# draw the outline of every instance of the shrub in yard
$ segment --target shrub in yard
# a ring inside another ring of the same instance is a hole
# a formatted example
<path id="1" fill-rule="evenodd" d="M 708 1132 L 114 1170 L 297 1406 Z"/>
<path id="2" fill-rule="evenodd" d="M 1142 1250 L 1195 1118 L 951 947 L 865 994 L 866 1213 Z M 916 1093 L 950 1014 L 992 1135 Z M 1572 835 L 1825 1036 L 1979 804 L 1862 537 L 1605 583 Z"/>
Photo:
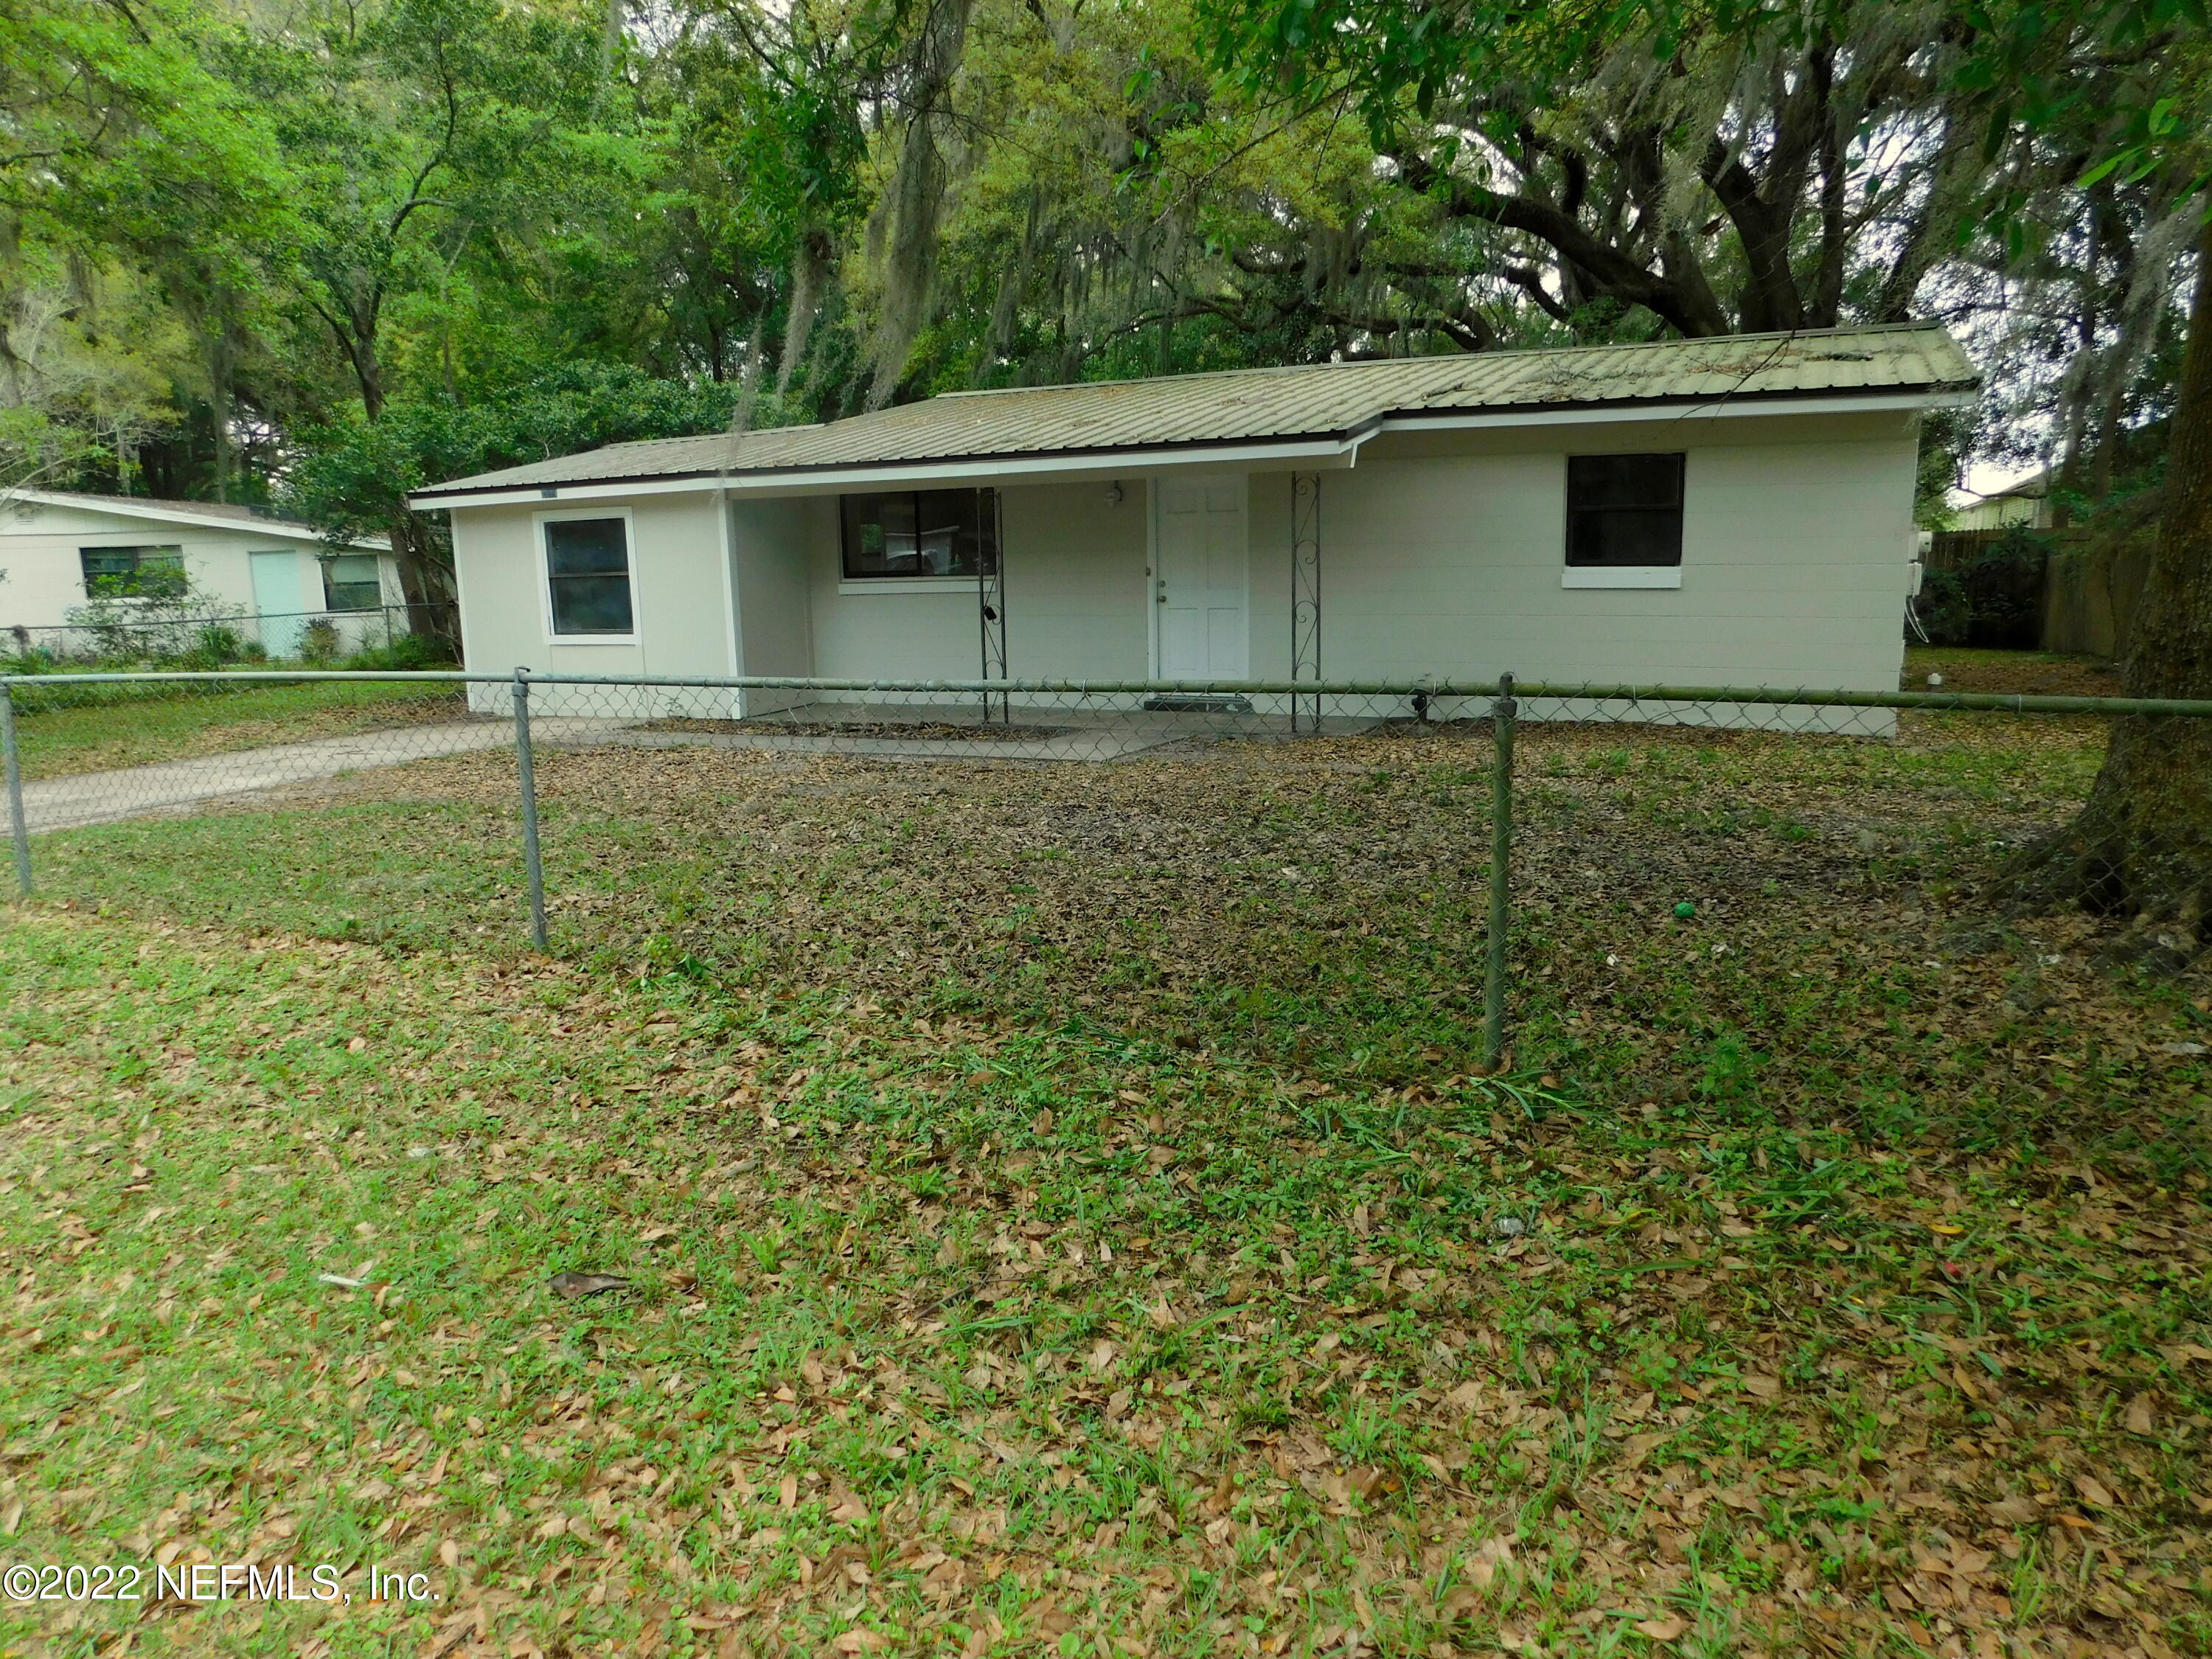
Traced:
<path id="1" fill-rule="evenodd" d="M 386 645 L 364 648 L 347 659 L 343 665 L 349 670 L 359 672 L 416 672 L 455 666 L 459 661 L 450 641 L 437 635 L 426 633 L 398 635 Z"/>
<path id="2" fill-rule="evenodd" d="M 326 619 L 319 618 L 308 623 L 301 630 L 300 653 L 302 661 L 325 666 L 336 660 L 340 648 L 339 636 L 335 624 Z"/>
<path id="3" fill-rule="evenodd" d="M 192 649 L 183 658 L 184 665 L 194 668 L 215 669 L 239 661 L 245 655 L 245 641 L 238 630 L 227 625 L 211 624 L 200 630 Z"/>
<path id="4" fill-rule="evenodd" d="M 1947 568 L 1928 568 L 1923 574 L 1922 590 L 1913 605 L 1929 643 L 1940 646 L 1963 646 L 1968 641 L 1972 628 L 1972 612 L 1966 592 L 1957 573 Z"/>
<path id="5" fill-rule="evenodd" d="M 231 620 L 212 599 L 184 592 L 151 592 L 130 596 L 99 592 L 90 603 L 64 611 L 64 627 L 76 636 L 64 650 L 83 666 L 131 668 L 150 663 L 171 663 L 194 655 L 210 625 Z"/>
<path id="6" fill-rule="evenodd" d="M 2034 649 L 2040 638 L 2045 570 L 2049 556 L 2049 543 L 2022 527 L 2016 527 L 1967 564 L 1959 574 L 1971 614 L 1968 643 L 1981 648 Z"/>

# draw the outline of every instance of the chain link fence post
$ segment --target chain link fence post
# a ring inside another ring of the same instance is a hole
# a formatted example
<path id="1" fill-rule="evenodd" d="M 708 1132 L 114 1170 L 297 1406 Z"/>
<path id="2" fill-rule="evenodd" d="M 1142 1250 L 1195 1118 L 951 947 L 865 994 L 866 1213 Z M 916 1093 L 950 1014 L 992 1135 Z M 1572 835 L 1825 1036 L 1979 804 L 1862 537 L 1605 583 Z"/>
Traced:
<path id="1" fill-rule="evenodd" d="M 3 763 L 18 896 L 27 897 L 33 893 L 33 877 L 27 818 L 23 802 L 19 747 L 11 684 L 0 680 L 0 763 Z"/>
<path id="2" fill-rule="evenodd" d="M 548 939 L 529 711 L 529 686 L 526 666 L 516 667 L 513 687 L 513 705 L 518 763 L 522 832 L 526 872 L 532 939 L 534 948 L 543 954 L 548 948 Z"/>
<path id="3" fill-rule="evenodd" d="M 1492 720 L 1494 748 L 1492 853 L 1490 866 L 1487 957 L 1486 972 L 1484 1056 L 1486 1066 L 1493 1072 L 1503 1065 L 1505 1046 L 1505 1008 L 1512 832 L 1512 777 L 1515 726 L 1518 708 L 1513 696 L 1513 675 L 1501 674 Z"/>

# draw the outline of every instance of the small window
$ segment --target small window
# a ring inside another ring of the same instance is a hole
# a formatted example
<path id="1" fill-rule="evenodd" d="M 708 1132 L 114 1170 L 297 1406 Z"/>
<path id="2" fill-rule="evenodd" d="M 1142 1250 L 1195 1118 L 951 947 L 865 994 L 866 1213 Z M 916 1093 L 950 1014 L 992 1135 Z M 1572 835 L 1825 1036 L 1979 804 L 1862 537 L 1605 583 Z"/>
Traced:
<path id="1" fill-rule="evenodd" d="M 1678 568 L 1681 562 L 1684 456 L 1679 453 L 1569 457 L 1566 564 L 1583 568 Z"/>
<path id="2" fill-rule="evenodd" d="M 842 496 L 843 575 L 848 579 L 952 577 L 975 577 L 997 570 L 996 504 L 993 490 L 966 489 L 860 495 Z"/>
<path id="3" fill-rule="evenodd" d="M 553 633 L 556 635 L 628 635 L 634 632 L 625 519 L 550 520 L 544 526 Z"/>
<path id="4" fill-rule="evenodd" d="M 180 545 L 134 545 L 82 548 L 79 555 L 87 599 L 118 598 L 176 598 L 185 592 L 186 582 Z"/>
<path id="5" fill-rule="evenodd" d="M 373 555 L 341 555 L 323 562 L 325 609 L 333 611 L 356 611 L 380 610 L 383 603 L 379 556 Z"/>

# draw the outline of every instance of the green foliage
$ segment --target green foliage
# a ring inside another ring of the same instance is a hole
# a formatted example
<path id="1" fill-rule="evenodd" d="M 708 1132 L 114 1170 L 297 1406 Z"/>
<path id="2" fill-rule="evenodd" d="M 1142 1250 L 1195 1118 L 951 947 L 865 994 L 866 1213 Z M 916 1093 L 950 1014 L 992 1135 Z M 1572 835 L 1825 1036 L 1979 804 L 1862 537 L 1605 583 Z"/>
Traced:
<path id="1" fill-rule="evenodd" d="M 2148 318 L 2122 344 L 2034 342 L 2044 356 L 2086 350 L 2126 383 L 2122 424 L 2158 409 L 2177 360 L 2159 293 L 2113 276 L 2114 247 L 2164 270 L 2172 200 L 2118 165 L 2081 191 L 2061 158 L 2185 149 L 2199 24 L 2151 2 L 2049 10 L 1915 0 L 1911 24 L 1871 0 L 1785 8 L 1661 0 L 1574 8 L 1482 0 L 1441 12 L 1401 0 L 1145 0 L 1101 9 L 1017 0 L 685 1 L 630 32 L 557 0 L 313 0 L 276 15 L 171 0 L 121 13 L 94 0 L 33 0 L 1 10 L 1 321 L 11 355 L 0 394 L 0 480 L 255 501 L 279 494 L 333 538 L 395 532 L 410 595 L 433 598 L 441 531 L 404 514 L 405 489 L 465 471 L 626 438 L 805 420 L 945 389 L 1902 316 L 1937 273 L 1972 276 L 2030 258 L 2054 293 L 2094 267 L 2099 319 Z M 1935 523 L 1949 469 L 1975 441 L 1965 431 L 1926 447 L 1920 518 Z M 2036 227 L 2017 258 L 1991 227 L 2006 216 Z M 2125 228 L 2082 252 L 2089 214 Z M 2174 33 L 2172 51 L 2128 53 L 2156 28 Z"/>
<path id="2" fill-rule="evenodd" d="M 2049 542 L 2022 527 L 2016 527 L 1969 562 L 1960 573 L 1960 586 L 1972 621 L 1966 643 L 1983 647 L 2030 649 L 2039 641 L 2045 568 L 2050 556 Z"/>
<path id="3" fill-rule="evenodd" d="M 334 546 L 378 532 L 404 516 L 406 493 L 440 480 L 629 441 L 716 431 L 728 425 L 738 390 L 732 384 L 655 378 L 628 365 L 581 362 L 555 369 L 495 400 L 467 405 L 438 395 L 396 401 L 374 422 L 354 416 L 302 434 L 304 453 L 286 482 L 286 504 L 319 528 Z"/>
<path id="4" fill-rule="evenodd" d="M 1923 572 L 1922 590 L 1913 607 L 1929 644 L 1954 647 L 1969 644 L 1973 634 L 1972 605 L 1959 574 L 1951 569 L 1931 568 Z"/>
<path id="5" fill-rule="evenodd" d="M 119 245 L 144 252 L 185 237 L 210 267 L 233 268 L 245 258 L 248 237 L 285 237 L 292 225 L 283 165 L 264 110 L 216 66 L 227 27 L 190 0 L 152 0 L 128 8 L 88 0 L 33 0 L 0 7 L 0 103 L 9 117 L 0 131 L 0 209 L 15 222 L 10 239 L 46 240 L 78 249 Z"/>
<path id="6" fill-rule="evenodd" d="M 213 626 L 226 619 L 226 607 L 215 600 L 188 592 L 182 572 L 146 571 L 125 585 L 112 578 L 94 581 L 94 597 L 87 604 L 64 611 L 64 623 L 82 643 L 72 647 L 76 655 L 91 657 L 100 665 L 118 666 L 179 666 L 206 654 L 206 640 Z"/>
<path id="7" fill-rule="evenodd" d="M 386 645 L 368 647 L 346 658 L 342 666 L 352 672 L 416 672 L 454 667 L 459 663 L 451 641 L 431 632 L 400 635 Z"/>

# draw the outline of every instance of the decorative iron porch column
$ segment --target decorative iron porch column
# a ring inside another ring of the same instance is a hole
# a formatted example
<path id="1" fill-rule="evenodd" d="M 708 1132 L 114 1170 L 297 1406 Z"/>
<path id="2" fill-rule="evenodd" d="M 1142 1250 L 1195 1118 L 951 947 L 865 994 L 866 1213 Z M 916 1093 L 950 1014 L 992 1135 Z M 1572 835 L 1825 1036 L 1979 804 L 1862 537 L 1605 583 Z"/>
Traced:
<path id="1" fill-rule="evenodd" d="M 1321 649 L 1320 475 L 1316 471 L 1292 474 L 1291 616 L 1291 681 L 1322 679 Z M 1310 696 L 1310 730 L 1320 731 L 1322 700 L 1317 691 Z M 1291 729 L 1294 734 L 1299 730 L 1301 695 L 1294 692 L 1291 696 Z"/>
<path id="2" fill-rule="evenodd" d="M 988 556 L 978 560 L 979 625 L 981 632 L 981 679 L 1008 679 L 1003 577 L 1004 549 L 1002 496 L 996 489 L 978 490 L 978 508 L 988 508 L 991 542 Z M 1010 698 L 1003 693 L 997 694 L 998 714 L 1001 723 L 1011 725 Z M 985 724 L 992 721 L 994 694 L 984 693 L 982 714 Z"/>

